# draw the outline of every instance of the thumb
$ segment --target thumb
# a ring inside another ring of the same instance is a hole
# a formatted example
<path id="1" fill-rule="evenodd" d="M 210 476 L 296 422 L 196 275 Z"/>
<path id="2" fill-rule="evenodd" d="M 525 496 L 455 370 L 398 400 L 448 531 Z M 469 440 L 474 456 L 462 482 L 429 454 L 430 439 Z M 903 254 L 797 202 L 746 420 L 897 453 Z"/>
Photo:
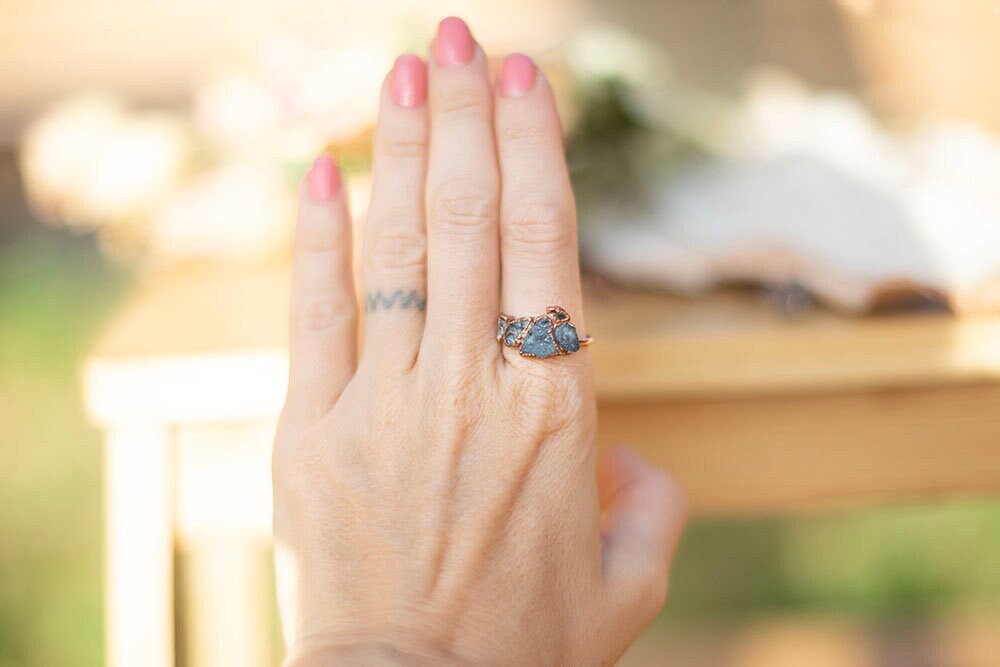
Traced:
<path id="1" fill-rule="evenodd" d="M 666 598 L 669 566 L 681 534 L 686 517 L 686 504 L 680 488 L 669 475 L 645 462 L 629 449 L 619 446 L 606 453 L 599 464 L 598 476 L 602 508 L 603 566 L 606 583 L 615 615 L 633 617 L 632 627 L 636 633 L 658 614 Z"/>

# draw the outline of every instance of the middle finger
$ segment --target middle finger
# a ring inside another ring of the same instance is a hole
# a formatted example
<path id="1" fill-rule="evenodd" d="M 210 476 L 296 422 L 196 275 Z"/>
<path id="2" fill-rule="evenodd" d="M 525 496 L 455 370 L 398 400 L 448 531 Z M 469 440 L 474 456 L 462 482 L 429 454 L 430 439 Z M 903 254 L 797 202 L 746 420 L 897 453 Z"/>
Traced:
<path id="1" fill-rule="evenodd" d="M 485 56 L 473 39 L 465 23 L 455 17 L 441 21 L 433 47 L 429 67 L 429 91 L 431 142 L 428 164 L 427 196 L 428 256 L 428 294 L 426 327 L 421 352 L 440 361 L 442 353 L 452 358 L 481 354 L 484 345 L 490 345 L 499 306 L 499 248 L 498 215 L 500 186 L 492 120 L 492 94 Z"/>

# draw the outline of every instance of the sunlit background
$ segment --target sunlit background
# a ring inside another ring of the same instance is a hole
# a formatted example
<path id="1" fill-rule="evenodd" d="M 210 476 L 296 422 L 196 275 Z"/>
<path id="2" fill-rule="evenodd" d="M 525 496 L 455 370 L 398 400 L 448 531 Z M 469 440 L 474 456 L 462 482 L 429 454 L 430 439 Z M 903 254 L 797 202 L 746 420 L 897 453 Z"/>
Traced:
<path id="1" fill-rule="evenodd" d="M 378 90 L 397 53 L 424 50 L 439 17 L 460 13 L 492 57 L 516 50 L 532 54 L 556 87 L 579 209 L 588 290 L 652 294 L 695 304 L 718 297 L 763 303 L 792 324 L 817 312 L 846 323 L 935 312 L 957 320 L 1000 315 L 1000 8 L 994 0 L 683 1 L 493 0 L 460 3 L 425 0 L 276 0 L 141 2 L 41 0 L 0 3 L 0 533 L 0 667 L 105 665 L 107 640 L 105 540 L 125 539 L 106 526 L 109 503 L 130 504 L 129 489 L 102 490 L 110 469 L 102 464 L 102 436 L 115 416 L 162 400 L 160 383 L 124 402 L 103 386 L 125 378 L 87 363 L 96 348 L 138 358 L 147 350 L 134 331 L 153 331 L 172 353 L 205 339 L 229 341 L 242 355 L 284 322 L 274 317 L 256 331 L 202 332 L 203 323 L 178 318 L 140 286 L 168 275 L 170 285 L 204 275 L 281 275 L 287 259 L 296 183 L 317 150 L 332 150 L 348 173 L 352 207 L 361 225 L 367 198 L 370 141 Z M 801 511 L 708 513 L 694 521 L 679 553 L 667 609 L 624 661 L 627 665 L 882 667 L 1000 665 L 1000 500 L 939 488 L 941 493 Z M 171 642 L 176 664 L 278 664 L 281 653 L 268 582 L 268 544 L 254 533 L 268 521 L 266 496 L 253 516 L 205 511 L 203 488 L 225 495 L 259 487 L 233 473 L 220 451 L 266 448 L 268 426 L 222 406 L 209 431 L 183 436 L 171 460 L 178 469 L 176 519 L 182 525 L 170 588 L 175 620 Z M 220 595 L 247 581 L 264 582 L 229 609 L 199 602 L 199 585 L 229 571 L 232 562 L 246 569 Z M 256 536 L 243 546 L 197 550 L 203 534 L 244 525 Z M 198 630 L 205 620 L 260 630 L 254 639 Z M 183 361 L 176 354 L 157 361 L 152 377 L 168 380 Z M 983 469 L 998 470 L 999 443 L 980 451 Z M 115 320 L 128 302 L 142 314 L 143 326 Z M 218 662 L 218 644 L 250 661 Z M 226 549 L 249 549 L 251 554 L 227 561 Z"/>

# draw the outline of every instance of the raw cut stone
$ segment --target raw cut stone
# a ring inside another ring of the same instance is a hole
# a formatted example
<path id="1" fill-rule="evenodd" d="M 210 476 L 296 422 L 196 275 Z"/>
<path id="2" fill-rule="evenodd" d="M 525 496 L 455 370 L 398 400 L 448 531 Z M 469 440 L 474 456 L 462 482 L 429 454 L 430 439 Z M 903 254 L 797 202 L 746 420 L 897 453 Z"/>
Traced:
<path id="1" fill-rule="evenodd" d="M 503 335 L 503 341 L 505 345 L 510 346 L 516 345 L 519 336 L 528 323 L 528 320 L 524 319 L 517 319 L 511 321 L 508 323 Z"/>
<path id="2" fill-rule="evenodd" d="M 553 320 L 557 322 L 561 322 L 569 320 L 569 316 L 567 312 L 561 308 L 557 307 L 552 307 L 548 309 L 548 313 Z"/>
<path id="3" fill-rule="evenodd" d="M 552 323 L 546 318 L 541 318 L 534 322 L 528 330 L 522 343 L 520 353 L 525 356 L 532 356 L 540 358 L 544 358 L 560 353 L 553 337 Z"/>
<path id="4" fill-rule="evenodd" d="M 574 352 L 578 351 L 580 347 L 578 335 L 574 325 L 568 322 L 566 322 L 557 326 L 554 330 L 554 336 L 555 340 L 561 349 L 567 352 Z"/>

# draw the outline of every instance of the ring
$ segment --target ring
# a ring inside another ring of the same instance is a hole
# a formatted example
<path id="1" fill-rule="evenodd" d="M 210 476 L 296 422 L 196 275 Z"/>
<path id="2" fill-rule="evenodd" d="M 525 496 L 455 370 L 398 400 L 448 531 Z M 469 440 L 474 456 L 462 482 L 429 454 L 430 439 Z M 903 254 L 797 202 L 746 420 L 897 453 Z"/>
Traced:
<path id="1" fill-rule="evenodd" d="M 540 358 L 570 354 L 591 343 L 591 337 L 579 338 L 576 328 L 566 310 L 558 306 L 549 306 L 544 314 L 532 318 L 522 317 L 517 318 L 501 313 L 498 320 L 496 339 L 507 347 L 517 347 L 521 356 Z"/>

